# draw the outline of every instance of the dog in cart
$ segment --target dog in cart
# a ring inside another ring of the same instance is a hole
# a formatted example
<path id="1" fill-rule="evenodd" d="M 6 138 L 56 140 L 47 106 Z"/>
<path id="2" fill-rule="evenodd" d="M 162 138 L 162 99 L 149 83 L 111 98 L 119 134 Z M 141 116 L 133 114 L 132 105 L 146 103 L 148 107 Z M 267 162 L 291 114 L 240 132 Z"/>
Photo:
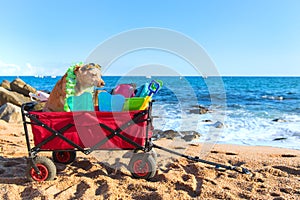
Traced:
<path id="1" fill-rule="evenodd" d="M 93 91 L 93 87 L 102 87 L 106 84 L 101 77 L 101 66 L 93 63 L 87 64 L 78 64 L 71 66 L 61 79 L 58 81 L 51 92 L 49 97 L 43 109 L 44 112 L 59 112 L 69 110 L 66 108 L 65 101 L 69 93 L 73 93 L 70 95 L 77 96 L 82 95 L 86 91 L 94 93 L 94 99 L 98 99 L 97 98 L 98 93 Z M 69 92 L 70 89 L 74 90 Z"/>

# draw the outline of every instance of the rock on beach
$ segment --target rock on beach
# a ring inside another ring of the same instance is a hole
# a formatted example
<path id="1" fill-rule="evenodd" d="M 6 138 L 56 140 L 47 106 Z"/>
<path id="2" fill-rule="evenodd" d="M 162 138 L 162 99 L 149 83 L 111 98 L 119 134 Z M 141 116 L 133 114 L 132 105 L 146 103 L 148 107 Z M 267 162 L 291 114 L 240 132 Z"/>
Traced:
<path id="1" fill-rule="evenodd" d="M 18 94 L 12 91 L 10 91 L 2 87 L 0 87 L 0 105 L 6 104 L 7 103 L 11 103 L 18 106 L 21 106 L 22 102 L 22 101 L 18 95 Z"/>
<path id="2" fill-rule="evenodd" d="M 2 87 L 8 90 L 11 90 L 10 86 L 10 82 L 7 80 L 3 80 L 1 84 L 0 83 L 0 87 Z"/>
<path id="3" fill-rule="evenodd" d="M 31 86 L 25 83 L 22 79 L 18 78 L 17 78 L 10 83 L 10 88 L 14 91 L 24 95 L 25 96 L 29 97 L 29 93 L 32 92 L 32 93 L 36 93 L 37 90 Z"/>
<path id="4" fill-rule="evenodd" d="M 29 96 L 30 91 L 31 92 L 36 93 L 37 90 L 19 78 L 17 78 L 11 82 L 7 80 L 3 80 L 0 86 L 0 120 L 3 120 L 7 122 L 17 123 L 21 123 L 22 121 L 21 114 L 21 110 L 20 108 L 23 103 L 30 102 L 31 100 Z M 42 108 L 40 107 L 42 106 L 38 107 L 36 108 Z"/>
<path id="5" fill-rule="evenodd" d="M 6 103 L 11 103 L 17 106 L 21 106 L 23 103 L 31 101 L 31 100 L 29 97 L 29 93 L 31 92 L 35 93 L 36 91 L 36 89 L 31 86 L 27 84 L 22 80 L 19 78 L 17 78 L 12 82 L 11 83 L 7 80 L 3 80 L 0 87 L 0 106 Z"/>

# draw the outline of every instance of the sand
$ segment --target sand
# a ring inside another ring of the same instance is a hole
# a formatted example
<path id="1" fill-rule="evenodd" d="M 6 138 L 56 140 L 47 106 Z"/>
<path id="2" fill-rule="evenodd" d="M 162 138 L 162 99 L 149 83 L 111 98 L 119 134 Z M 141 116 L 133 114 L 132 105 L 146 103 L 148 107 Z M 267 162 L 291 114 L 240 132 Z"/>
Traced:
<path id="1" fill-rule="evenodd" d="M 230 145 L 216 145 L 208 151 L 204 159 L 228 165 L 232 164 L 245 167 L 251 171 L 251 175 L 243 174 L 229 170 L 217 170 L 212 166 L 187 160 L 156 149 L 158 154 L 157 163 L 157 175 L 150 180 L 134 179 L 126 167 L 129 161 L 130 151 L 98 151 L 94 154 L 88 155 L 78 152 L 76 161 L 69 165 L 56 164 L 57 174 L 55 180 L 42 182 L 29 182 L 25 176 L 27 149 L 22 124 L 6 124 L 3 120 L 0 124 L 0 199 L 62 199 L 66 200 L 71 199 L 166 199 L 300 199 L 300 151 L 280 148 Z M 171 140 L 163 139 L 154 143 L 194 156 L 200 155 L 202 144 L 187 145 L 187 149 L 183 149 Z M 40 153 L 51 158 L 51 152 Z"/>

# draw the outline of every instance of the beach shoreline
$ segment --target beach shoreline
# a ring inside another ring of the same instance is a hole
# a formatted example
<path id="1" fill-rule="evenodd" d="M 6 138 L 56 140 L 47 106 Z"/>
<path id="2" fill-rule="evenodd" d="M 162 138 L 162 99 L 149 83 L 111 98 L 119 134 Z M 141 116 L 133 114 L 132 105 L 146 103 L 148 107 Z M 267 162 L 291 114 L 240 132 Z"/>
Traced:
<path id="1" fill-rule="evenodd" d="M 216 144 L 209 151 L 204 159 L 214 162 L 229 165 L 235 165 L 247 168 L 251 171 L 251 175 L 243 174 L 230 170 L 217 170 L 212 166 L 177 157 L 169 153 L 157 150 L 157 174 L 149 180 L 134 179 L 126 167 L 129 157 L 127 152 L 119 151 L 95 152 L 99 155 L 93 154 L 87 156 L 79 152 L 76 161 L 70 165 L 56 164 L 57 174 L 55 180 L 43 182 L 28 182 L 25 175 L 27 151 L 23 128 L 23 124 L 7 124 L 6 129 L 2 124 L 0 130 L 1 139 L 0 160 L 0 199 L 69 199 L 73 198 L 80 199 L 198 199 L 277 199 L 296 199 L 300 197 L 300 150 L 295 150 L 275 147 Z M 153 142 L 154 143 L 191 156 L 198 156 L 202 149 L 202 144 L 185 145 L 188 148 L 179 148 L 179 143 L 169 139 L 161 139 Z M 51 158 L 51 153 L 42 153 Z M 121 157 L 116 163 L 117 157 Z"/>

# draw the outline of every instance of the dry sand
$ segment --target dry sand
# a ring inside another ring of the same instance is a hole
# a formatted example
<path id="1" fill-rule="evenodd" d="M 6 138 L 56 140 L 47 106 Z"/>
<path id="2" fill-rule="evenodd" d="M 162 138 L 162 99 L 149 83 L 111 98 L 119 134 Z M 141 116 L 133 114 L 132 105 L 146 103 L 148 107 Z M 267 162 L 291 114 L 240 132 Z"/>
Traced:
<path id="1" fill-rule="evenodd" d="M 157 164 L 157 175 L 150 180 L 134 179 L 126 167 L 129 161 L 129 157 L 127 151 L 118 151 L 106 152 L 98 151 L 94 154 L 87 156 L 78 152 L 76 161 L 70 165 L 56 164 L 57 170 L 56 180 L 43 182 L 28 182 L 25 176 L 27 149 L 22 124 L 7 124 L 2 121 L 0 125 L 0 199 L 62 199 L 66 200 L 71 199 L 149 199 L 153 200 L 166 199 L 276 199 L 300 199 L 300 151 L 278 148 L 229 145 L 216 145 L 209 152 L 205 159 L 215 162 L 238 165 L 249 169 L 252 173 L 251 175 L 241 174 L 235 171 L 228 171 L 217 170 L 211 166 L 186 160 L 185 158 L 171 157 L 174 155 L 157 150 L 158 155 Z M 201 145 L 189 145 L 185 150 L 178 148 L 178 144 L 172 146 L 173 142 L 169 140 L 160 140 L 155 143 L 182 151 L 188 155 L 197 156 L 201 150 Z M 51 153 L 42 153 L 51 158 Z M 111 163 L 111 167 L 106 163 Z"/>

